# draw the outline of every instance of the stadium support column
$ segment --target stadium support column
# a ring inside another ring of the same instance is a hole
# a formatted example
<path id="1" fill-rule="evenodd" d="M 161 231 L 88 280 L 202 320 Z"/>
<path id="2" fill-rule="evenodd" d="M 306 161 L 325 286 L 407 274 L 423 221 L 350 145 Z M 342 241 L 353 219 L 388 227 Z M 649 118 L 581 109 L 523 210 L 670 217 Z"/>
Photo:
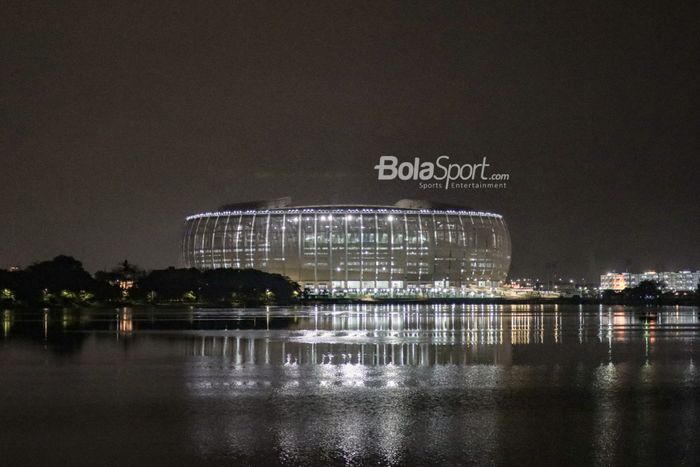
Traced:
<path id="1" fill-rule="evenodd" d="M 218 214 L 217 216 L 212 229 L 211 240 L 211 258 L 212 269 L 216 269 L 216 264 L 214 260 L 215 254 L 215 240 L 216 230 L 220 216 Z M 223 245 L 222 243 L 222 247 L 223 249 Z"/>
<path id="2" fill-rule="evenodd" d="M 347 213 L 344 217 L 344 222 L 345 234 L 344 238 L 345 248 L 345 262 L 344 266 L 345 270 L 345 280 L 344 287 L 347 288 L 349 279 L 348 272 L 348 217 Z"/>
<path id="3" fill-rule="evenodd" d="M 318 237 L 317 232 L 317 225 L 318 215 L 314 211 L 314 287 L 317 288 L 318 286 L 318 260 L 317 241 Z"/>

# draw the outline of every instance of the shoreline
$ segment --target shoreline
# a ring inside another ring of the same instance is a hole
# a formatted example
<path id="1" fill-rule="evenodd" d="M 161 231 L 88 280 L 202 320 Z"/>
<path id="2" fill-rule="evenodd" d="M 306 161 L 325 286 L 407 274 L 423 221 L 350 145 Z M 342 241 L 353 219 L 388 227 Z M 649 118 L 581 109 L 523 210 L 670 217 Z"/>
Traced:
<path id="1" fill-rule="evenodd" d="M 95 308 L 148 308 L 161 309 L 218 308 L 262 308 L 268 306 L 280 307 L 291 306 L 348 305 L 593 305 L 616 306 L 647 306 L 651 307 L 666 306 L 700 306 L 698 299 L 641 301 L 635 300 L 615 300 L 564 298 L 538 299 L 469 298 L 445 297 L 443 298 L 426 298 L 422 299 L 412 298 L 378 298 L 369 300 L 356 298 L 301 299 L 295 302 L 264 304 L 251 303 L 243 306 L 225 302 L 127 302 L 106 302 L 51 304 L 35 304 L 13 303 L 0 304 L 0 309 L 5 310 L 38 309 Z"/>

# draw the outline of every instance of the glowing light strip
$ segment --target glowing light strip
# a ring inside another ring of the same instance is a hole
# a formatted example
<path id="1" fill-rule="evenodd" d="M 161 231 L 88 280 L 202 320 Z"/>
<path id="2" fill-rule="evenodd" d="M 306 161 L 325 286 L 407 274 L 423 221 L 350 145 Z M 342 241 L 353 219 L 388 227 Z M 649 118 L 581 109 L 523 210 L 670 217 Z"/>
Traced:
<path id="1" fill-rule="evenodd" d="M 272 215 L 295 214 L 363 214 L 423 214 L 464 215 L 502 219 L 502 215 L 493 213 L 481 211 L 459 210 L 401 209 L 376 209 L 358 208 L 336 209 L 273 209 L 257 210 L 253 209 L 249 210 L 219 211 L 205 212 L 192 215 L 186 217 L 186 221 L 207 217 L 218 216 L 243 215 Z"/>

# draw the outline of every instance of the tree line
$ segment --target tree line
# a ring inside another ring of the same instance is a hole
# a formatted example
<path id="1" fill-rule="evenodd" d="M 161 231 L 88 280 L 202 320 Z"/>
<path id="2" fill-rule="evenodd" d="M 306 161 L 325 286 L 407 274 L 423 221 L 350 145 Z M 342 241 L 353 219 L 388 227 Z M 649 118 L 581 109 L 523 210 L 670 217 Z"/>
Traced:
<path id="1" fill-rule="evenodd" d="M 700 285 L 699 283 L 695 291 L 688 291 L 680 292 L 667 290 L 665 282 L 650 280 L 645 280 L 640 282 L 634 287 L 628 287 L 621 291 L 606 290 L 602 292 L 601 300 L 605 303 L 627 303 L 631 304 L 648 303 L 657 304 L 700 303 Z"/>
<path id="2" fill-rule="evenodd" d="M 200 303 L 245 306 L 284 304 L 296 301 L 300 294 L 299 285 L 284 276 L 251 269 L 214 269 L 201 271 L 197 269 L 171 268 L 144 271 L 126 261 L 109 271 L 98 271 L 94 275 L 85 270 L 81 262 L 70 256 L 60 255 L 51 260 L 38 262 L 23 269 L 9 270 L 0 270 L 0 302 L 4 305 L 22 305 L 61 306 L 97 303 Z"/>

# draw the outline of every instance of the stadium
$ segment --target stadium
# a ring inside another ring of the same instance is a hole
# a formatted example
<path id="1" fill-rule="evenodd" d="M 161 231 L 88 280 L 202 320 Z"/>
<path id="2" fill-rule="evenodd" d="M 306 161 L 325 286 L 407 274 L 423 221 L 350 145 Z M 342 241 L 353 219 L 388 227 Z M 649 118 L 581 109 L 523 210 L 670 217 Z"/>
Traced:
<path id="1" fill-rule="evenodd" d="M 506 223 L 501 215 L 420 200 L 401 200 L 392 206 L 340 205 L 292 206 L 289 197 L 276 200 L 223 206 L 216 211 L 190 215 L 185 221 L 182 245 L 182 259 L 185 266 L 202 269 L 219 268 L 252 268 L 284 275 L 313 291 L 336 294 L 388 293 L 394 294 L 438 293 L 461 295 L 483 294 L 500 286 L 506 278 L 511 260 L 511 243 Z"/>

